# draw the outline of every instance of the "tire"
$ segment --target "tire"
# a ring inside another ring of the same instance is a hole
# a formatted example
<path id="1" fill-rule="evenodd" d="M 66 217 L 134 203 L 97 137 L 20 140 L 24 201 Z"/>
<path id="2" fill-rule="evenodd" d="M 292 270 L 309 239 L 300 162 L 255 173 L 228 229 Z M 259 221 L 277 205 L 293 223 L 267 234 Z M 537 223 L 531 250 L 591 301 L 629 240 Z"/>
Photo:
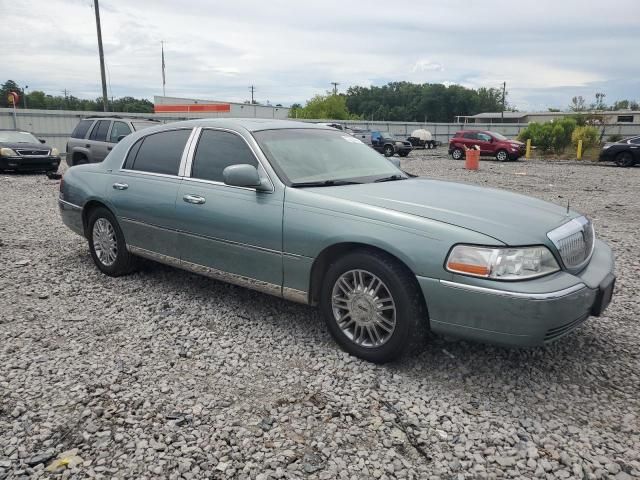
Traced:
<path id="1" fill-rule="evenodd" d="M 455 148 L 452 152 L 451 154 L 453 159 L 456 160 L 461 160 L 463 157 L 464 159 L 464 152 L 463 150 L 459 148 Z"/>
<path id="2" fill-rule="evenodd" d="M 634 166 L 635 162 L 633 156 L 631 152 L 620 152 L 615 156 L 614 162 L 617 166 L 626 168 Z"/>
<path id="3" fill-rule="evenodd" d="M 500 161 L 501 162 L 505 162 L 509 160 L 509 155 L 507 151 L 502 149 L 500 150 L 498 150 L 495 155 L 496 160 Z"/>
<path id="4" fill-rule="evenodd" d="M 409 153 L 410 152 L 400 152 L 397 154 L 401 157 L 407 157 Z"/>
<path id="5" fill-rule="evenodd" d="M 375 251 L 362 250 L 347 254 L 330 264 L 324 277 L 321 292 L 320 307 L 330 333 L 339 345 L 350 354 L 374 363 L 385 363 L 401 357 L 417 339 L 425 338 L 419 332 L 426 329 L 427 315 L 418 286 L 412 273 L 387 254 Z M 370 292 L 374 289 L 378 290 L 375 296 Z M 380 301 L 381 297 L 388 300 Z M 357 287 L 364 284 L 364 288 Z"/>
<path id="6" fill-rule="evenodd" d="M 385 157 L 390 157 L 394 155 L 395 154 L 395 150 L 393 146 L 391 145 L 385 145 L 383 151 Z"/>
<path id="7" fill-rule="evenodd" d="M 73 159 L 72 162 L 72 166 L 81 165 L 89 163 L 87 157 L 83 155 L 79 155 L 78 157 Z"/>
<path id="8" fill-rule="evenodd" d="M 88 238 L 91 255 L 98 269 L 107 275 L 116 277 L 130 273 L 135 270 L 136 264 L 136 258 L 128 252 L 123 234 L 115 217 L 110 211 L 102 207 L 93 210 L 89 213 L 88 224 Z"/>

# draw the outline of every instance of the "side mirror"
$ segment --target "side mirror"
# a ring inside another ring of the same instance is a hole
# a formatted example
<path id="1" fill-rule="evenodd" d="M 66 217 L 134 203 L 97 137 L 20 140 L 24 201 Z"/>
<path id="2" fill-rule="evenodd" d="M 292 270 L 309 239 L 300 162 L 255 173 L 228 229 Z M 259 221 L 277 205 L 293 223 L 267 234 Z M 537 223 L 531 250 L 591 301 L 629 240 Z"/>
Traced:
<path id="1" fill-rule="evenodd" d="M 119 142 L 127 136 L 125 135 L 121 135 L 117 137 L 117 142 Z"/>
<path id="2" fill-rule="evenodd" d="M 46 140 L 41 138 L 39 140 L 41 144 L 45 144 L 46 142 Z"/>
<path id="3" fill-rule="evenodd" d="M 392 157 L 387 157 L 387 158 L 392 164 L 398 168 L 401 168 L 401 163 L 399 159 Z"/>
<path id="4" fill-rule="evenodd" d="M 270 189 L 268 183 L 260 178 L 257 168 L 248 164 L 239 164 L 226 167 L 223 171 L 223 178 L 226 185 L 249 188 L 254 188 L 258 191 L 265 191 Z"/>

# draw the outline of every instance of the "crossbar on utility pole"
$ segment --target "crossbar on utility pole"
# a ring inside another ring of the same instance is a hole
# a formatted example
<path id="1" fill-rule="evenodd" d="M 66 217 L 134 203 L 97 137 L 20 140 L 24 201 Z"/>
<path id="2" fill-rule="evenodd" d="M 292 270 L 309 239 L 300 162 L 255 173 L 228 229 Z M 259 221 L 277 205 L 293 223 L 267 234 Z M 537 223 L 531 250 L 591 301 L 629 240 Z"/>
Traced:
<path id="1" fill-rule="evenodd" d="M 103 98 L 104 112 L 108 111 L 108 103 L 107 90 L 105 68 L 103 46 L 102 41 L 101 26 L 99 10 L 99 5 L 98 0 L 94 0 L 94 6 L 96 21 L 99 55 L 101 74 L 102 88 Z"/>

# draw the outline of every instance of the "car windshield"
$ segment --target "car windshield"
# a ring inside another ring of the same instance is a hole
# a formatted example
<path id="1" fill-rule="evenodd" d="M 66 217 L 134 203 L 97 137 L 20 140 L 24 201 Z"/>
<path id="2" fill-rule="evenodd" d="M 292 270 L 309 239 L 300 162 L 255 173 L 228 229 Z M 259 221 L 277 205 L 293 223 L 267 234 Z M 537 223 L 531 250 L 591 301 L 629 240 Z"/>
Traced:
<path id="1" fill-rule="evenodd" d="M 504 141 L 505 140 L 509 140 L 505 136 L 496 132 L 487 132 L 489 133 L 495 138 L 498 140 Z"/>
<path id="2" fill-rule="evenodd" d="M 281 177 L 293 184 L 307 182 L 337 182 L 344 181 L 367 182 L 396 175 L 406 179 L 406 175 L 388 160 L 354 137 L 337 131 L 308 129 L 302 129 L 285 129 L 258 131 L 253 134 L 264 153 Z"/>
<path id="3" fill-rule="evenodd" d="M 18 131 L 0 131 L 0 142 L 13 143 L 40 143 L 38 139 L 32 134 L 28 132 Z"/>
<path id="4" fill-rule="evenodd" d="M 132 124 L 135 130 L 138 131 L 147 128 L 160 125 L 160 123 L 158 122 L 144 121 L 132 121 Z"/>
<path id="5" fill-rule="evenodd" d="M 380 134 L 383 139 L 390 140 L 394 140 L 394 138 L 390 133 L 386 132 L 380 132 Z"/>

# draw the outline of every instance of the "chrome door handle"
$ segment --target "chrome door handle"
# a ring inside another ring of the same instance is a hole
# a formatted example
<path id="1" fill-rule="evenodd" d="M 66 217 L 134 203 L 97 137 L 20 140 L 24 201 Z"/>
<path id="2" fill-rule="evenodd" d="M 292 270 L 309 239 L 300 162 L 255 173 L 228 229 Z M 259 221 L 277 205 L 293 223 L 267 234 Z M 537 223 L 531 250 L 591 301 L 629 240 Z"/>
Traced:
<path id="1" fill-rule="evenodd" d="M 204 204 L 206 200 L 205 198 L 197 195 L 192 195 L 188 194 L 188 195 L 183 196 L 183 200 L 188 203 L 195 204 Z"/>
<path id="2" fill-rule="evenodd" d="M 125 190 L 128 188 L 128 184 L 122 183 L 114 183 L 113 186 L 114 189 L 121 190 Z"/>

